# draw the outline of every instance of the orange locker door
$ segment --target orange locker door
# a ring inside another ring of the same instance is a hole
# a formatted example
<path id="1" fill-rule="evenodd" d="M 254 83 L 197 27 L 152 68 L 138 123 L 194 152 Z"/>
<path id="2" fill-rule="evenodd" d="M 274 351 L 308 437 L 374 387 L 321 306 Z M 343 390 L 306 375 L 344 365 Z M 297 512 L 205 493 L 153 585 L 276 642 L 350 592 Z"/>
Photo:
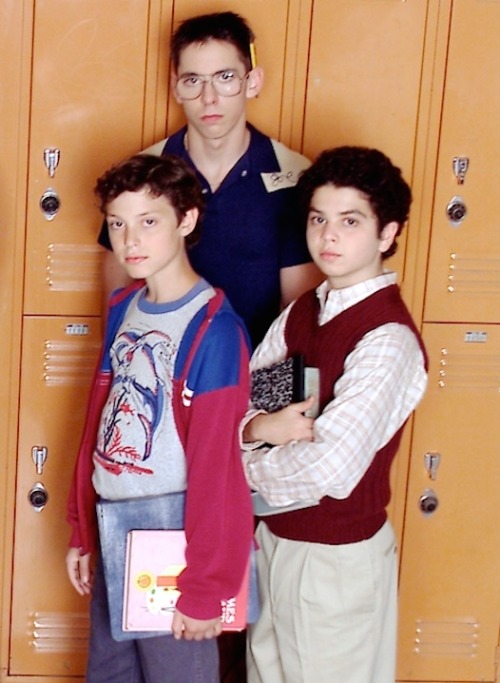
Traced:
<path id="1" fill-rule="evenodd" d="M 500 150 L 498 127 L 500 107 L 500 90 L 498 79 L 500 68 L 500 52 L 498 42 L 500 31 L 500 3 L 482 0 L 453 0 L 451 28 L 439 151 L 439 156 L 425 310 L 425 319 L 431 321 L 465 321 L 498 322 L 500 318 L 500 235 L 498 215 L 498 185 Z M 468 159 L 468 167 L 461 184 L 453 169 L 454 160 L 463 168 Z M 449 206 L 455 221 L 450 222 L 447 212 Z M 457 219 L 465 212 L 462 222 Z"/>
<path id="2" fill-rule="evenodd" d="M 304 136 L 304 149 L 306 154 L 314 156 L 324 149 L 344 144 L 364 145 L 381 149 L 402 169 L 407 180 L 411 182 L 416 132 L 428 5 L 427 0 L 379 0 L 373 3 L 362 0 L 314 0 L 305 109 Z M 389 264 L 402 275 L 405 237 L 403 232 L 398 254 Z"/>
<path id="3" fill-rule="evenodd" d="M 117 5 L 96 0 L 37 0 L 35 14 L 27 229 L 25 314 L 71 313 L 96 314 L 100 312 L 100 250 L 95 241 L 101 221 L 92 193 L 96 178 L 111 164 L 143 147 L 144 104 L 146 87 L 149 16 L 154 0 L 125 0 Z M 59 201 L 60 207 L 55 214 L 47 210 L 56 208 Z M 55 168 L 48 170 L 52 159 Z"/>
<path id="4" fill-rule="evenodd" d="M 30 14 L 22 4 L 14 1 L 2 3 L 2 20 L 0 24 L 0 83 L 4 84 L 0 102 L 0 129 L 2 133 L 2 153 L 0 157 L 0 230 L 2 237 L 0 276 L 0 305 L 2 325 L 2 380 L 0 384 L 0 468 L 2 472 L 0 479 L 0 532 L 2 539 L 7 518 L 11 514 L 13 495 L 8 476 L 10 454 L 15 453 L 17 428 L 17 411 L 18 371 L 20 347 L 22 287 L 23 226 L 24 222 L 27 134 L 26 121 L 28 84 L 30 64 L 29 46 L 24 43 L 25 34 L 24 27 Z M 0 578 L 9 565 L 8 548 L 0 542 Z M 2 632 L 4 594 L 0 584 L 0 636 Z M 0 672 L 3 664 L 3 640 L 0 644 Z"/>
<path id="5" fill-rule="evenodd" d="M 66 576 L 64 561 L 69 537 L 69 527 L 66 523 L 66 503 L 83 421 L 87 392 L 99 349 L 100 327 L 98 318 L 33 317 L 25 319 L 23 335 L 20 419 L 14 549 L 14 566 L 9 671 L 10 675 L 74 675 L 83 674 L 88 634 L 87 601 L 76 594 Z"/>
<path id="6" fill-rule="evenodd" d="M 400 627 L 398 681 L 495 681 L 495 663 L 500 621 L 500 519 L 498 505 L 500 486 L 500 470 L 498 466 L 498 444 L 500 440 L 500 326 L 475 324 L 424 324 L 424 338 L 430 357 L 429 390 L 416 414 L 400 579 Z M 432 478 L 429 468 L 431 457 L 437 465 Z"/>

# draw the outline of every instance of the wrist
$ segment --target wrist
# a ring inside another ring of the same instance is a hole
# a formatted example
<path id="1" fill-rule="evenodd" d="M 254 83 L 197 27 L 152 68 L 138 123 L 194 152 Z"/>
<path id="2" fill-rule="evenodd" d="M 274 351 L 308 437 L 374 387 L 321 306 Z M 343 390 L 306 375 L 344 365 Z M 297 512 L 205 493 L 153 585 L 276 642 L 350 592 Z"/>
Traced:
<path id="1" fill-rule="evenodd" d="M 240 424 L 239 429 L 239 433 L 240 447 L 245 451 L 254 449 L 262 446 L 264 442 L 253 439 L 253 427 L 249 426 L 257 416 L 266 415 L 262 410 L 251 409 L 243 419 Z"/>
<path id="2" fill-rule="evenodd" d="M 256 415 L 251 419 L 247 422 L 243 429 L 243 443 L 251 443 L 263 441 L 259 435 L 259 428 L 262 423 L 262 418 L 266 416 L 261 413 Z"/>

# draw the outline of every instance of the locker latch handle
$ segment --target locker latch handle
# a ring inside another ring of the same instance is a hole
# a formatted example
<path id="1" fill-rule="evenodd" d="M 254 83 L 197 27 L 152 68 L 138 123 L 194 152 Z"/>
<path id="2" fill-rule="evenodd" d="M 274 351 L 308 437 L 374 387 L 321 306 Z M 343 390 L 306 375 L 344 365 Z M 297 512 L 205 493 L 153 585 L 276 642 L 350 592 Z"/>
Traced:
<path id="1" fill-rule="evenodd" d="M 59 163 L 60 157 L 60 148 L 50 147 L 45 149 L 43 154 L 44 160 L 45 165 L 48 170 L 50 178 L 53 178 L 55 174 L 55 171 Z"/>
<path id="2" fill-rule="evenodd" d="M 424 457 L 424 462 L 425 468 L 431 480 L 436 480 L 437 470 L 440 464 L 441 454 L 437 452 L 427 452 Z"/>
<path id="3" fill-rule="evenodd" d="M 43 472 L 43 467 L 47 458 L 48 452 L 47 448 L 44 446 L 41 447 L 37 446 L 32 446 L 32 458 L 36 468 L 36 473 L 40 476 Z"/>
<path id="4" fill-rule="evenodd" d="M 459 185 L 464 184 L 465 176 L 467 172 L 469 164 L 469 158 L 464 156 L 454 156 L 453 159 L 453 171 Z"/>

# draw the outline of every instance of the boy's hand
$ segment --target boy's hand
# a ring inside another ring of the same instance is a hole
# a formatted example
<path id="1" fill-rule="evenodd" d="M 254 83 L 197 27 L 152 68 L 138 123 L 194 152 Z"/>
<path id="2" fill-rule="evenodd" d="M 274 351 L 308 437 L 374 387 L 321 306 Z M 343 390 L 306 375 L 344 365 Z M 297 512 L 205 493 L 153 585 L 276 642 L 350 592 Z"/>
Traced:
<path id="1" fill-rule="evenodd" d="M 201 620 L 192 618 L 185 615 L 176 609 L 174 615 L 172 625 L 172 631 L 174 638 L 179 639 L 183 638 L 187 640 L 196 640 L 209 639 L 218 636 L 222 631 L 222 623 L 220 617 L 207 620 Z"/>
<path id="2" fill-rule="evenodd" d="M 272 445 L 283 445 L 291 441 L 313 441 L 313 429 L 314 419 L 306 417 L 303 413 L 312 407 L 315 398 L 312 396 L 301 402 L 292 404 L 276 412 L 256 415 L 245 427 L 243 434 L 244 442 L 262 441 Z"/>
<path id="3" fill-rule="evenodd" d="M 91 590 L 90 553 L 84 555 L 80 555 L 79 549 L 73 547 L 68 550 L 66 558 L 66 567 L 68 576 L 71 583 L 77 592 L 81 595 L 89 594 Z"/>

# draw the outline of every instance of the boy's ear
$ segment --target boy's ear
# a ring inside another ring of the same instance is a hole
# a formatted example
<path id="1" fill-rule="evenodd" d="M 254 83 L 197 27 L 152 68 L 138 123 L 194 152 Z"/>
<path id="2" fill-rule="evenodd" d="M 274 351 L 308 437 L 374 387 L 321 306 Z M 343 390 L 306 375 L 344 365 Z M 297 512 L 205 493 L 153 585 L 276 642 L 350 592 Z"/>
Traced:
<path id="1" fill-rule="evenodd" d="M 380 234 L 380 242 L 379 251 L 383 254 L 390 248 L 394 241 L 397 235 L 399 229 L 399 225 L 397 221 L 392 221 L 384 226 Z"/>
<path id="2" fill-rule="evenodd" d="M 187 211 L 184 215 L 179 224 L 178 229 L 183 237 L 185 237 L 191 233 L 195 228 L 198 220 L 199 214 L 199 210 L 196 208 L 192 208 Z"/>
<path id="3" fill-rule="evenodd" d="M 261 90 L 263 86 L 264 80 L 264 72 L 262 67 L 256 65 L 248 74 L 246 85 L 246 95 L 247 99 L 249 99 L 257 97 Z"/>

